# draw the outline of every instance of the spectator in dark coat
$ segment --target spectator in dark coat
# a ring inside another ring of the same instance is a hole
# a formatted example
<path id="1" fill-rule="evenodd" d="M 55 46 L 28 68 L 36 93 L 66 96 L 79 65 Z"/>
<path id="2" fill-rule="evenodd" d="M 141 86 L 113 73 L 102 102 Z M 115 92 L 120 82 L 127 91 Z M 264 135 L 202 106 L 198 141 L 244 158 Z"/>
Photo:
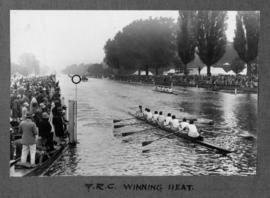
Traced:
<path id="1" fill-rule="evenodd" d="M 42 139 L 42 145 L 51 148 L 49 149 L 53 148 L 53 136 L 52 129 L 51 125 L 49 121 L 49 116 L 47 112 L 43 112 L 42 115 L 42 119 L 39 125 L 39 135 Z"/>
<path id="2" fill-rule="evenodd" d="M 55 129 L 55 133 L 56 137 L 61 138 L 64 136 L 64 129 L 62 117 L 62 110 L 61 106 L 57 105 L 57 102 L 56 105 L 52 110 L 53 116 L 53 124 Z"/>

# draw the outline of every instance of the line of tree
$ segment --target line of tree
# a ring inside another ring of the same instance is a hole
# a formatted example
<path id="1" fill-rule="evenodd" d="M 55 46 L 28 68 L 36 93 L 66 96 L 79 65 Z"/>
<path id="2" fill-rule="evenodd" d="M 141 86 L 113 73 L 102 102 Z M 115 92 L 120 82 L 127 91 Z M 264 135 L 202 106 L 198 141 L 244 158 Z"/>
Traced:
<path id="1" fill-rule="evenodd" d="M 34 54 L 30 53 L 23 53 L 19 58 L 19 62 L 18 64 L 14 63 L 11 63 L 11 74 L 19 73 L 20 74 L 24 76 L 33 75 L 39 75 L 41 72 L 40 64 L 38 60 L 35 56 Z"/>
<path id="2" fill-rule="evenodd" d="M 247 65 L 247 75 L 250 76 L 254 73 L 252 70 L 256 70 L 256 68 L 253 69 L 252 66 L 258 64 L 251 64 L 257 61 L 256 60 L 258 55 L 259 30 L 260 32 L 260 13 L 257 11 L 239 11 L 236 16 L 236 26 L 234 42 L 234 47 L 242 61 L 246 63 Z"/>
<path id="3" fill-rule="evenodd" d="M 104 47 L 105 55 L 104 61 L 111 67 L 117 70 L 118 74 L 126 73 L 137 70 L 139 71 L 139 75 L 141 70 L 145 70 L 148 76 L 149 69 L 153 69 L 156 75 L 159 75 L 159 70 L 170 65 L 174 65 L 180 62 L 176 52 L 176 25 L 173 19 L 169 18 L 162 17 L 160 18 L 150 18 L 146 20 L 139 20 L 135 21 L 123 28 L 123 30 L 117 33 L 113 39 L 109 39 Z"/>
<path id="4" fill-rule="evenodd" d="M 114 73 L 113 72 L 113 71 L 104 64 L 103 63 L 99 63 L 87 64 L 82 63 L 78 65 L 76 64 L 69 65 L 65 67 L 62 71 L 62 73 L 67 74 L 71 74 L 86 75 L 86 74 L 90 76 L 108 76 Z"/>
<path id="5" fill-rule="evenodd" d="M 183 68 L 186 75 L 188 74 L 188 64 L 194 60 L 196 53 L 203 64 L 207 65 L 207 75 L 211 77 L 211 67 L 217 63 L 222 58 L 226 51 L 227 39 L 226 40 L 227 20 L 227 11 L 179 11 L 179 15 L 177 24 L 170 18 L 159 18 L 135 21 L 127 26 L 121 31 L 117 33 L 113 39 L 109 39 L 104 47 L 105 53 L 104 61 L 112 68 L 117 70 L 120 75 L 130 71 L 139 70 L 139 75 L 141 69 L 146 70 L 146 76 L 149 69 L 155 70 L 156 76 L 159 72 L 159 69 L 163 69 L 169 66 L 174 67 Z M 234 48 L 237 52 L 241 61 L 237 59 L 233 61 L 232 69 L 238 72 L 243 66 L 242 61 L 248 65 L 247 74 L 250 75 L 256 70 L 252 70 L 252 62 L 256 61 L 258 54 L 259 28 L 259 12 L 249 12 L 243 11 L 236 14 L 236 26 L 234 42 Z M 236 63 L 242 64 L 238 66 L 235 66 Z"/>
<path id="6" fill-rule="evenodd" d="M 178 35 L 178 54 L 185 66 L 185 74 L 187 74 L 187 64 L 194 60 L 195 50 L 200 59 L 207 67 L 207 75 L 211 76 L 211 66 L 218 62 L 222 58 L 226 51 L 226 32 L 227 26 L 226 22 L 227 18 L 227 12 L 223 11 L 179 11 L 178 26 L 179 26 Z M 237 73 L 242 71 L 246 62 L 247 68 L 247 75 L 250 76 L 253 74 L 257 73 L 257 64 L 251 64 L 256 62 L 258 54 L 258 48 L 260 24 L 260 16 L 258 11 L 239 11 L 236 16 L 236 25 L 234 41 L 234 48 L 238 54 L 240 56 L 231 61 L 231 69 Z"/>

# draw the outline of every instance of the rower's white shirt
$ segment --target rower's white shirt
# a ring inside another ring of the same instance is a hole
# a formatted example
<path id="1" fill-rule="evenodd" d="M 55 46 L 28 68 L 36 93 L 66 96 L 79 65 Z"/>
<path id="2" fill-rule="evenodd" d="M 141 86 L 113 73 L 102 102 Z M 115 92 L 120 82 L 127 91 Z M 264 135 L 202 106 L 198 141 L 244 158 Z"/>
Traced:
<path id="1" fill-rule="evenodd" d="M 143 112 L 143 116 L 146 117 L 148 113 L 148 112 L 144 110 Z"/>
<path id="2" fill-rule="evenodd" d="M 196 138 L 194 137 L 199 137 L 199 134 L 197 128 L 194 124 L 189 124 L 188 127 L 189 131 L 188 132 L 188 136 L 192 137 Z"/>
<path id="3" fill-rule="evenodd" d="M 178 128 L 179 126 L 179 120 L 177 119 L 172 119 L 171 123 L 173 128 Z"/>
<path id="4" fill-rule="evenodd" d="M 189 123 L 188 122 L 184 122 L 184 121 L 180 123 L 180 127 L 183 131 L 184 128 L 188 128 L 189 127 Z"/>
<path id="5" fill-rule="evenodd" d="M 168 116 L 165 118 L 165 123 L 163 124 L 168 125 L 169 125 L 172 120 L 172 118 Z"/>
<path id="6" fill-rule="evenodd" d="M 153 121 L 157 121 L 159 116 L 158 114 L 154 114 L 152 119 Z"/>
<path id="7" fill-rule="evenodd" d="M 158 117 L 158 121 L 161 123 L 163 123 L 165 120 L 165 116 L 163 115 L 159 115 Z"/>
<path id="8" fill-rule="evenodd" d="M 147 120 L 151 120 L 153 116 L 151 112 L 148 112 L 147 115 Z"/>
<path id="9" fill-rule="evenodd" d="M 171 87 L 170 89 L 169 87 L 168 92 L 172 93 L 173 91 Z"/>

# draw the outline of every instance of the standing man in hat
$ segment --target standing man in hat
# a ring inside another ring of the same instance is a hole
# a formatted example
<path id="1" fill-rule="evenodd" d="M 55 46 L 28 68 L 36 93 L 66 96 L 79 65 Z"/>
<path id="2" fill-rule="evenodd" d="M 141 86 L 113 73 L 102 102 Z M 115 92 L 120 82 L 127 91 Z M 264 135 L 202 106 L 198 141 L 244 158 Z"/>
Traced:
<path id="1" fill-rule="evenodd" d="M 29 104 L 26 102 L 24 102 L 23 105 L 22 110 L 22 114 L 21 112 L 22 116 L 22 120 L 25 120 L 26 118 L 26 116 L 28 112 L 28 108 Z"/>
<path id="2" fill-rule="evenodd" d="M 30 157 L 31 165 L 34 166 L 35 164 L 36 146 L 36 140 L 38 132 L 38 130 L 35 123 L 31 120 L 32 117 L 30 113 L 27 113 L 26 118 L 25 120 L 20 123 L 19 128 L 19 132 L 23 133 L 22 134 L 22 148 L 21 161 L 22 163 L 26 163 L 27 157 L 30 150 Z"/>
<path id="3" fill-rule="evenodd" d="M 53 149 L 53 140 L 52 127 L 49 121 L 49 116 L 47 112 L 43 112 L 42 115 L 42 119 L 39 125 L 39 135 L 42 139 L 42 145 L 51 150 Z"/>

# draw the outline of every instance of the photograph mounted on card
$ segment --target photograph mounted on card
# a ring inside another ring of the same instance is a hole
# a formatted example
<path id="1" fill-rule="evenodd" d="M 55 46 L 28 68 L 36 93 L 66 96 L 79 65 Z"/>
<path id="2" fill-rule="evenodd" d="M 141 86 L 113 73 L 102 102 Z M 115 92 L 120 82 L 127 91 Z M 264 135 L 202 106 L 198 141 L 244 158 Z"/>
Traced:
<path id="1" fill-rule="evenodd" d="M 11 54 L 10 109 L 10 177 L 42 176 L 47 177 L 74 176 L 252 176 L 256 175 L 257 162 L 258 106 L 258 66 L 260 31 L 260 11 L 180 10 L 38 10 L 10 10 L 10 50 Z M 171 189 L 176 189 L 173 183 Z"/>

